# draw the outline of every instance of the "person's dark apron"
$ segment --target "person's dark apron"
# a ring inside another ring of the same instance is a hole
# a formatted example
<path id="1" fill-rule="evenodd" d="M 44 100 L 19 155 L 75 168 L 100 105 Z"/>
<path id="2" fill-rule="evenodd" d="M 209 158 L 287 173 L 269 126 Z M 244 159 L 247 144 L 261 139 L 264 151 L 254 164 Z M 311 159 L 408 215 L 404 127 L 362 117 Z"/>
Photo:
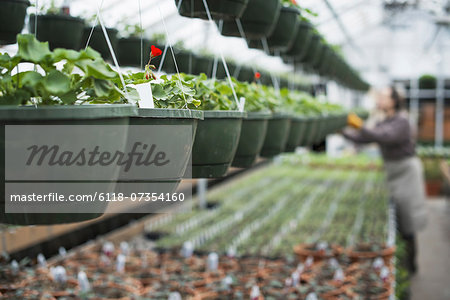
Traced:
<path id="1" fill-rule="evenodd" d="M 395 204 L 397 212 L 397 222 L 400 233 L 404 235 L 410 235 L 424 228 L 427 222 L 427 218 L 425 188 L 423 178 L 423 169 L 420 159 L 416 157 L 412 157 L 396 161 L 385 161 L 384 165 L 387 175 L 387 183 L 391 197 Z"/>

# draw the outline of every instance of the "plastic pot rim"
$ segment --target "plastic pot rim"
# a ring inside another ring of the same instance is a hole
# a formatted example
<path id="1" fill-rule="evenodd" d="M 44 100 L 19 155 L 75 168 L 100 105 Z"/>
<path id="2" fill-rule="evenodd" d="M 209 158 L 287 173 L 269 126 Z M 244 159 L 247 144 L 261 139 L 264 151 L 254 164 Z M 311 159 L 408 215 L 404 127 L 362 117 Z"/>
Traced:
<path id="1" fill-rule="evenodd" d="M 207 111 L 209 110 L 204 110 L 202 111 L 203 113 L 204 119 L 231 119 L 241 119 L 246 117 L 248 113 L 244 112 L 237 111 L 229 110 L 231 111 L 219 110 L 213 110 Z"/>
<path id="2" fill-rule="evenodd" d="M 190 119 L 195 119 L 204 120 L 204 112 L 202 111 L 186 109 L 177 109 L 155 108 L 138 108 L 136 117 L 143 118 L 161 118 Z"/>
<path id="3" fill-rule="evenodd" d="M 135 116 L 137 113 L 136 106 L 131 104 L 87 104 L 85 105 L 72 105 L 50 106 L 40 106 L 36 107 L 32 106 L 0 106 L 0 120 L 7 121 L 19 120 L 24 121 L 55 120 L 63 120 L 98 119 L 117 118 Z"/>

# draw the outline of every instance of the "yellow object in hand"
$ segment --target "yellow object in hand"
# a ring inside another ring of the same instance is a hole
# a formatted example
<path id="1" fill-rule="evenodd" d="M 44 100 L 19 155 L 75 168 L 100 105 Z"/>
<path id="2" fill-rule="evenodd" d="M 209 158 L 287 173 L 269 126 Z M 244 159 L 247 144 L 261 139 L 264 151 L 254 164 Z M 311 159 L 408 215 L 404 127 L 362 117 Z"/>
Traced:
<path id="1" fill-rule="evenodd" d="M 358 129 L 362 128 L 363 124 L 364 124 L 363 120 L 356 115 L 357 114 L 351 113 L 348 116 L 347 120 L 347 124 L 352 127 Z"/>

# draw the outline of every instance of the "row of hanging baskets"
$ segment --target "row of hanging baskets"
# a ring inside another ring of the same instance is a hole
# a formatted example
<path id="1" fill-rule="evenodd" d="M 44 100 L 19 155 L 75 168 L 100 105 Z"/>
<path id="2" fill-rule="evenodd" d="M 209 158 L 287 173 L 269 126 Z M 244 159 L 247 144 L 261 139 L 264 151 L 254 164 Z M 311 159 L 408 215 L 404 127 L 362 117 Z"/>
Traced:
<path id="1" fill-rule="evenodd" d="M 313 72 L 337 81 L 350 88 L 363 91 L 368 89 L 369 85 L 362 80 L 357 72 L 351 68 L 339 54 L 330 46 L 305 17 L 301 15 L 300 10 L 289 1 L 271 0 L 250 0 L 246 1 L 228 0 L 217 0 L 213 1 L 206 1 L 212 17 L 217 23 L 222 35 L 245 38 L 250 48 L 260 49 L 271 55 L 281 56 L 286 63 L 292 64 L 309 72 Z M 202 0 L 189 1 L 183 0 L 179 8 L 180 15 L 188 17 L 207 19 L 206 11 Z"/>
<path id="2" fill-rule="evenodd" d="M 177 131 L 177 127 L 173 127 L 170 138 L 178 140 L 177 145 L 183 149 L 183 155 L 179 155 L 170 162 L 178 167 L 164 179 L 157 174 L 148 173 L 148 178 L 144 179 L 146 186 L 163 182 L 167 193 L 174 192 L 184 176 L 192 154 L 192 178 L 214 178 L 224 176 L 231 165 L 243 168 L 251 167 L 258 156 L 272 157 L 283 152 L 292 152 L 299 146 L 309 146 L 324 139 L 326 135 L 342 128 L 345 124 L 345 115 L 303 117 L 284 114 L 273 114 L 261 112 L 249 113 L 234 111 L 199 111 L 176 109 L 139 109 L 131 105 L 91 105 L 43 107 L 0 107 L 0 115 L 2 130 L 8 125 L 26 125 L 38 123 L 48 125 L 89 125 L 93 126 L 110 125 L 139 125 L 155 126 L 162 125 L 192 125 L 192 137 L 181 136 Z M 0 204 L 0 223 L 21 224 L 48 224 L 77 222 L 99 217 L 101 213 L 49 214 L 36 213 L 30 214 L 6 214 L 3 195 Z M 126 143 L 128 130 L 117 131 L 113 136 L 99 134 L 97 140 L 99 145 L 107 144 L 114 140 L 118 149 L 123 148 L 119 143 Z M 1 159 L 2 194 L 5 195 L 5 162 Z M 5 157 L 5 145 L 2 137 L 0 147 L 1 157 Z M 110 178 L 115 181 L 120 178 Z M 19 137 L 17 143 L 21 143 Z"/>
<path id="3" fill-rule="evenodd" d="M 183 177 L 202 178 L 224 177 L 230 166 L 250 167 L 259 156 L 272 157 L 282 152 L 293 151 L 299 146 L 309 146 L 324 139 L 326 135 L 340 129 L 345 125 L 346 115 L 339 107 L 331 109 L 329 104 L 321 104 L 314 99 L 304 99 L 307 94 L 285 90 L 280 95 L 272 88 L 253 84 L 234 82 L 236 93 L 248 100 L 244 111 L 237 111 L 227 82 L 207 79 L 205 75 L 198 76 L 182 75 L 181 80 L 177 76 L 161 77 L 162 82 L 152 82 L 154 108 L 139 108 L 134 104 L 126 104 L 126 98 L 116 88 L 123 89 L 118 80 L 118 73 L 102 60 L 100 54 L 90 49 L 78 51 L 59 49 L 51 51 L 46 43 L 39 42 L 31 35 L 18 35 L 18 53 L 12 57 L 7 54 L 1 54 L 3 72 L 0 76 L 0 124 L 4 135 L 5 125 L 90 125 L 96 127 L 103 125 L 121 125 L 120 129 L 112 135 L 98 133 L 95 139 L 98 145 L 114 142 L 117 149 L 126 147 L 130 125 L 148 125 L 158 130 L 158 125 L 189 125 L 192 129 L 192 135 L 181 135 L 176 126 L 167 136 L 167 140 L 176 140 L 179 153 L 171 160 L 174 167 L 171 172 L 163 177 L 157 172 L 148 172 L 145 178 L 138 181 L 150 185 L 164 182 L 168 193 L 174 191 Z M 18 224 L 48 224 L 81 221 L 96 217 L 100 214 L 5 214 L 4 198 L 2 197 L 0 222 Z M 21 85 L 10 85 L 9 77 L 20 63 L 32 63 L 47 70 L 46 75 L 20 68 Z M 2 186 L 1 195 L 5 195 L 5 140 L 3 136 L 0 140 L 0 165 Z M 151 76 L 145 81 L 146 74 L 139 73 L 123 74 L 127 83 L 144 84 L 152 81 Z M 78 67 L 82 73 L 73 73 L 71 68 L 58 69 L 56 65 L 63 59 Z M 13 142 L 21 144 L 29 138 L 20 136 Z M 184 174 L 192 161 L 192 176 Z M 119 176 L 108 179 L 120 182 L 120 172 L 111 172 Z M 217 101 L 210 97 L 211 93 L 221 96 Z M 185 90 L 176 90 L 177 84 L 183 84 Z M 282 113 L 294 109 L 294 104 L 298 112 Z M 295 96 L 299 101 L 288 103 Z M 31 98 L 36 100 L 36 106 L 32 105 Z M 80 101 L 94 104 L 80 105 Z M 155 51 L 153 55 L 160 55 L 160 51 Z M 94 103 L 107 103 L 102 105 Z"/>
<path id="4" fill-rule="evenodd" d="M 350 88 L 363 91 L 368 89 L 368 85 L 323 38 L 306 18 L 300 14 L 300 10 L 293 5 L 281 4 L 280 0 L 216 0 L 207 2 L 212 17 L 218 24 L 224 36 L 245 37 L 250 48 L 262 49 L 272 55 L 280 55 L 286 63 L 334 80 Z M 56 14 L 45 14 L 47 15 L 30 16 L 29 31 L 33 33 L 37 27 L 36 37 L 40 40 L 49 42 L 50 48 L 83 49 L 88 43 L 91 47 L 101 53 L 104 59 L 112 59 L 101 26 L 86 26 L 82 19 L 68 15 Z M 126 66 L 141 67 L 145 64 L 145 50 L 153 44 L 163 48 L 164 42 L 143 38 L 139 35 L 121 38 L 117 29 L 106 28 L 112 46 L 117 56 L 119 64 Z M 29 2 L 25 0 L 5 0 L 0 3 L 0 42 L 4 44 L 15 43 L 15 35 L 22 30 Z M 213 68 L 214 58 L 195 54 L 181 49 L 174 50 L 180 72 L 195 74 L 205 73 L 211 78 Z M 175 0 L 176 5 L 180 4 L 179 11 L 182 16 L 207 19 L 203 0 L 184 0 L 180 3 Z M 230 73 L 242 81 L 253 81 L 255 72 L 249 68 L 230 64 Z M 177 73 L 171 52 L 167 51 L 162 70 L 168 73 Z M 226 78 L 224 68 L 218 63 L 217 78 Z M 155 66 L 159 68 L 159 59 L 154 61 Z"/>

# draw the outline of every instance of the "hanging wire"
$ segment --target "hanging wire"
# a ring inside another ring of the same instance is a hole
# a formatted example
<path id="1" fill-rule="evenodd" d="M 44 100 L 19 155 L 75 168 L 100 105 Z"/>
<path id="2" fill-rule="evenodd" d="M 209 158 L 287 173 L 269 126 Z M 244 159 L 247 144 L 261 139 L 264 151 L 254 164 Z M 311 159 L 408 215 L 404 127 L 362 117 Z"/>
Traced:
<path id="1" fill-rule="evenodd" d="M 180 88 L 182 92 L 185 103 L 185 108 L 189 109 L 186 97 L 181 79 L 177 62 L 175 56 L 171 41 L 165 21 L 164 16 L 162 13 L 160 6 L 158 2 L 158 8 L 160 15 L 164 28 L 167 39 L 166 47 L 167 49 L 167 44 L 168 45 L 171 51 L 172 56 L 177 74 L 178 82 L 180 86 Z M 181 0 L 180 1 L 179 5 L 181 5 Z M 162 65 L 162 60 L 161 63 Z"/>
<path id="2" fill-rule="evenodd" d="M 38 14 L 39 2 L 40 1 L 36 0 L 35 9 L 35 14 L 34 19 L 35 17 L 34 31 L 34 35 L 36 39 L 37 37 L 37 18 Z"/>
<path id="3" fill-rule="evenodd" d="M 232 90 L 233 95 L 236 103 L 240 111 L 243 111 L 244 108 L 238 98 L 232 81 L 231 78 L 229 70 L 223 54 L 222 48 L 219 48 L 219 51 L 222 62 L 228 79 L 229 85 Z M 213 20 L 212 19 L 210 11 L 208 6 L 206 0 L 203 0 L 203 3 L 211 26 L 215 26 L 215 24 Z"/>
<path id="4" fill-rule="evenodd" d="M 143 60 L 144 62 L 143 55 L 143 32 L 142 17 L 141 4 L 141 0 L 138 0 L 139 19 L 140 33 L 140 68 L 143 69 Z"/>
<path id="5" fill-rule="evenodd" d="M 244 40 L 245 41 L 247 40 L 246 35 L 241 22 L 239 18 L 236 18 L 235 21 L 239 32 L 241 36 Z M 255 73 L 258 71 L 252 63 L 251 66 L 253 73 Z M 238 76 L 242 68 L 242 64 L 239 65 L 239 69 Z"/>
<path id="6" fill-rule="evenodd" d="M 162 55 L 161 58 L 160 64 L 158 70 L 159 74 L 162 70 L 163 64 L 164 64 L 167 53 L 169 46 L 167 42 L 166 42 L 164 50 Z M 179 0 L 179 1 L 177 5 L 177 10 L 179 10 L 181 6 L 183 0 Z"/>
<path id="7" fill-rule="evenodd" d="M 280 92 L 280 88 L 277 80 L 273 74 L 274 73 L 270 72 L 270 76 L 271 76 L 272 83 L 278 95 Z M 267 40 L 264 36 L 262 39 L 261 37 L 261 42 L 265 53 L 268 55 L 270 55 L 270 52 Z"/>
<path id="8" fill-rule="evenodd" d="M 214 57 L 214 62 L 212 72 L 212 78 L 215 79 L 216 79 L 217 74 L 218 62 L 218 57 L 216 54 Z M 220 35 L 222 32 L 223 26 L 223 22 L 222 18 L 219 22 L 218 27 Z"/>
<path id="9" fill-rule="evenodd" d="M 115 53 L 108 35 L 102 19 L 100 10 L 100 6 L 97 6 L 97 17 L 104 35 L 109 49 L 114 63 L 117 69 L 118 74 L 121 82 L 123 86 L 125 95 L 127 99 L 130 99 L 122 73 L 116 57 Z"/>
<path id="10" fill-rule="evenodd" d="M 86 44 L 85 49 L 86 50 L 90 42 L 91 38 L 93 34 L 94 29 L 98 22 L 98 14 L 95 19 L 94 23 L 90 31 L 90 33 L 87 40 Z M 102 0 L 100 4 L 100 9 L 102 9 L 103 3 L 104 0 Z"/>

